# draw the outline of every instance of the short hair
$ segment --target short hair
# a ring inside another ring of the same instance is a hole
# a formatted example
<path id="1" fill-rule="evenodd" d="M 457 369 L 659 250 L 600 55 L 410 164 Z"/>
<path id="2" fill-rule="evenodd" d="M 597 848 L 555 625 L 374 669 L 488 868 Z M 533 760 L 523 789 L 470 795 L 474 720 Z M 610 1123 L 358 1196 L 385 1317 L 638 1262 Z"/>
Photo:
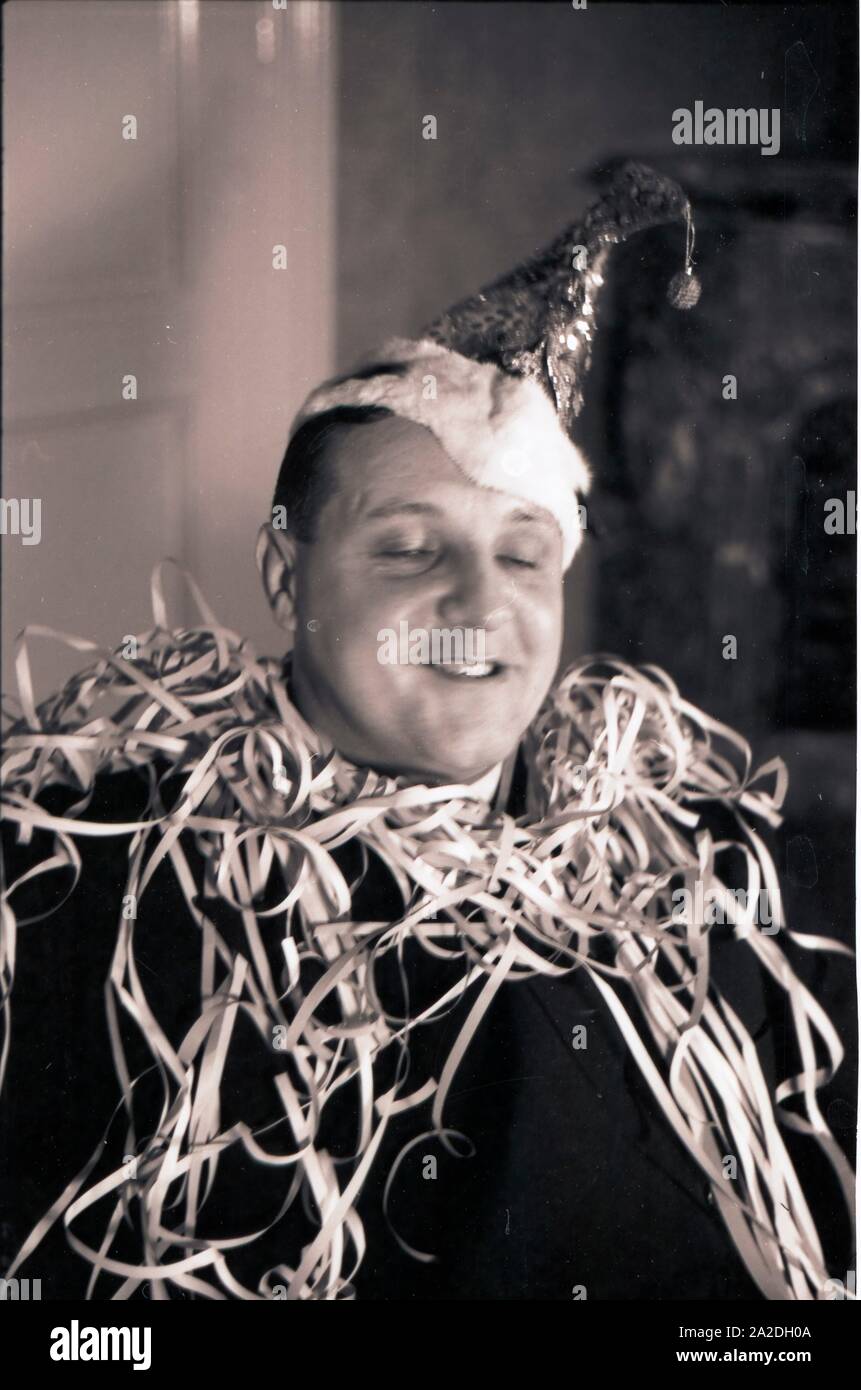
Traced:
<path id="1" fill-rule="evenodd" d="M 271 508 L 284 507 L 287 531 L 297 540 L 312 544 L 318 539 L 318 520 L 323 507 L 334 491 L 335 483 L 331 467 L 327 466 L 327 447 L 336 436 L 351 428 L 392 416 L 394 412 L 386 407 L 372 405 L 344 406 L 331 408 L 305 421 L 290 438 L 280 467 Z"/>

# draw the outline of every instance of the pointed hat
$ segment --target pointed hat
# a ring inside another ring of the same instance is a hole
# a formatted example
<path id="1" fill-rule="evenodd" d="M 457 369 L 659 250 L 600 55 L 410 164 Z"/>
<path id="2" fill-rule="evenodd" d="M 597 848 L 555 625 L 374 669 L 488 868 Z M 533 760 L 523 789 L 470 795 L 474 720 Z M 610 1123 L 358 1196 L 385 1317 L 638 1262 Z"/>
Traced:
<path id="1" fill-rule="evenodd" d="M 454 463 L 476 484 L 518 496 L 545 508 L 555 517 L 563 536 L 563 565 L 567 569 L 583 538 L 577 499 L 590 487 L 590 468 L 569 433 L 584 401 L 584 380 L 590 367 L 598 303 L 610 248 L 633 234 L 672 220 L 685 219 L 687 234 L 684 270 L 674 276 L 667 293 L 677 308 L 691 308 L 699 299 L 699 283 L 692 272 L 694 230 L 689 200 L 676 182 L 641 163 L 627 162 L 613 176 L 604 194 L 543 251 L 445 312 L 413 339 L 393 337 L 345 376 L 326 381 L 309 395 L 294 421 L 291 436 L 306 420 L 338 406 L 378 405 L 431 430 Z"/>

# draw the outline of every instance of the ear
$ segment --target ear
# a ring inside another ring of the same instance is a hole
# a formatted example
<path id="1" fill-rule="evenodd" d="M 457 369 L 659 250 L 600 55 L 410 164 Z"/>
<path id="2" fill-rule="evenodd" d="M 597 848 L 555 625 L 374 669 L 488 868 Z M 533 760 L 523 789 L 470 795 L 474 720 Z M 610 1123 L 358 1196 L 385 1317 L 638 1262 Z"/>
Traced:
<path id="1" fill-rule="evenodd" d="M 297 547 L 295 539 L 283 529 L 276 529 L 268 522 L 262 525 L 258 533 L 256 548 L 256 559 L 265 592 L 276 622 L 292 638 L 295 627 L 295 572 Z"/>

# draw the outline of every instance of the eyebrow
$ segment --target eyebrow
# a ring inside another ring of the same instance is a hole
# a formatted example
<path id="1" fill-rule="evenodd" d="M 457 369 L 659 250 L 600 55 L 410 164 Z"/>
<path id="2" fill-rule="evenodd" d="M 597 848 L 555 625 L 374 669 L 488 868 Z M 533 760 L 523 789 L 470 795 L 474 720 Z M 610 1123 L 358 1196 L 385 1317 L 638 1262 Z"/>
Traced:
<path id="1" fill-rule="evenodd" d="M 543 526 L 549 526 L 553 527 L 556 524 L 550 514 L 519 508 L 509 515 L 508 520 L 518 522 L 528 522 L 537 523 Z"/>
<path id="2" fill-rule="evenodd" d="M 439 516 L 444 514 L 441 508 L 432 503 L 400 499 L 396 499 L 371 509 L 364 514 L 365 519 L 381 518 L 403 513 L 432 515 Z M 529 509 L 517 508 L 503 519 L 510 522 L 520 522 L 537 523 L 543 526 L 550 526 L 554 524 L 551 517 Z"/>
<path id="3" fill-rule="evenodd" d="M 401 499 L 388 502 L 368 511 L 364 514 L 366 519 L 384 517 L 403 512 L 440 515 L 443 510 L 434 504 Z"/>

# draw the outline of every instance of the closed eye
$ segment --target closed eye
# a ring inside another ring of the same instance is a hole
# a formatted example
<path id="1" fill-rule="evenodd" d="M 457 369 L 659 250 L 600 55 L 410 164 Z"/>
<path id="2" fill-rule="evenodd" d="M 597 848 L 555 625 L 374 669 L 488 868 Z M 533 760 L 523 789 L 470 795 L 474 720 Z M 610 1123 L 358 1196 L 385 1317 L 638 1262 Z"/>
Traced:
<path id="1" fill-rule="evenodd" d="M 516 556 L 504 556 L 497 557 L 506 563 L 515 565 L 520 567 L 524 567 L 534 569 L 538 568 L 537 562 Z"/>
<path id="2" fill-rule="evenodd" d="M 377 552 L 384 557 L 390 557 L 401 558 L 399 557 L 414 558 L 423 557 L 434 553 L 432 550 L 424 548 L 406 548 L 402 549 L 390 549 Z"/>

